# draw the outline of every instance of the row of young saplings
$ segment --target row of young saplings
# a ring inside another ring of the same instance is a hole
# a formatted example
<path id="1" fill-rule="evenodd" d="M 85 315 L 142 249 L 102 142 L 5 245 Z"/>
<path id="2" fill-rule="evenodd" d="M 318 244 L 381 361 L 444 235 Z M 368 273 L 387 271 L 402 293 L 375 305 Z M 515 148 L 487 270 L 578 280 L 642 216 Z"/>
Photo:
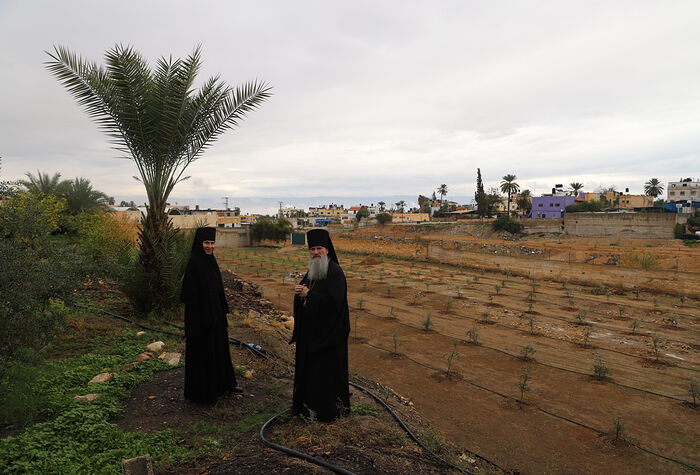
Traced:
<path id="1" fill-rule="evenodd" d="M 572 323 L 585 327 L 582 336 L 582 345 L 587 348 L 591 332 L 590 323 L 585 319 L 589 317 L 588 310 L 582 309 L 573 316 Z M 527 294 L 528 314 L 527 323 L 533 335 L 535 332 L 535 320 L 533 315 L 534 299 L 538 284 L 532 280 L 530 284 L 532 290 Z M 659 350 L 665 344 L 665 340 L 658 335 L 652 334 L 649 337 L 655 358 L 658 363 L 660 354 Z M 446 311 L 449 311 L 455 297 L 462 298 L 463 294 L 459 285 L 454 284 L 455 296 L 447 295 L 445 302 Z M 642 325 L 642 321 L 635 319 L 630 322 L 629 327 L 633 336 Z M 425 295 L 419 291 L 413 293 L 412 305 L 416 305 L 419 299 Z M 675 313 L 665 319 L 672 325 L 678 325 L 678 317 Z M 258 266 L 252 266 L 258 276 L 266 261 L 260 261 Z M 505 287 L 505 280 L 501 280 L 500 285 L 495 285 L 496 295 L 500 294 L 500 289 Z M 625 316 L 626 308 L 622 305 L 617 306 L 620 317 Z M 392 290 L 391 284 L 388 283 L 386 287 L 387 296 L 391 296 Z M 361 292 L 365 292 L 367 288 L 367 280 L 361 284 Z M 601 325 L 599 327 L 618 331 L 617 327 L 608 327 Z M 551 316 L 544 317 L 565 321 L 569 320 Z M 489 294 L 489 303 L 493 302 L 494 294 Z M 475 282 L 479 282 L 479 277 L 476 273 L 473 277 Z M 271 278 L 273 271 L 268 269 L 267 276 Z M 572 298 L 569 294 L 569 304 L 573 308 Z M 288 275 L 283 274 L 282 278 L 283 284 Z M 482 313 L 482 317 L 488 318 L 488 313 Z M 278 299 L 280 304 L 282 295 L 278 294 Z M 654 301 L 655 308 L 658 303 L 655 296 Z M 684 341 L 672 340 L 684 344 Z M 270 262 L 273 267 L 275 262 Z M 561 287 L 566 288 L 566 283 Z M 405 284 L 405 279 L 401 282 Z M 637 357 L 630 354 L 629 356 Z"/>
<path id="2" fill-rule="evenodd" d="M 590 375 L 600 380 L 607 380 L 611 375 L 611 371 L 605 363 L 603 356 L 598 353 L 594 353 L 592 361 L 592 371 Z M 652 350 L 657 363 L 665 341 L 657 335 L 651 335 Z M 479 346 L 479 328 L 474 324 L 470 329 L 466 331 L 467 342 Z M 692 397 L 692 401 L 688 401 L 695 407 L 697 391 L 697 380 L 691 376 L 689 380 L 688 395 Z M 420 326 L 426 332 L 433 332 L 433 316 L 432 311 L 428 311 Z M 360 297 L 357 302 L 353 328 L 357 331 L 360 314 L 364 309 L 364 300 Z M 529 344 L 522 349 L 521 358 L 529 362 L 535 351 L 533 345 Z M 389 321 L 397 320 L 397 315 L 395 307 L 391 306 L 388 315 L 384 317 L 368 312 L 367 313 L 381 319 L 385 319 Z M 584 329 L 582 346 L 587 349 L 590 333 L 590 327 Z M 534 318 L 529 316 L 530 335 L 535 335 L 534 324 Z M 488 323 L 488 312 L 481 312 L 481 323 Z M 395 354 L 397 351 L 397 337 L 395 334 L 394 340 Z M 454 355 L 448 358 L 448 372 Z M 510 354 L 503 350 L 486 346 L 506 354 Z M 559 370 L 558 366 L 546 365 Z M 410 325 L 403 323 L 404 326 L 415 328 Z M 443 336 L 450 338 L 450 336 L 438 333 Z M 453 339 L 454 343 L 459 341 Z M 637 355 L 629 355 L 635 357 Z M 629 385 L 633 389 L 637 389 Z"/>

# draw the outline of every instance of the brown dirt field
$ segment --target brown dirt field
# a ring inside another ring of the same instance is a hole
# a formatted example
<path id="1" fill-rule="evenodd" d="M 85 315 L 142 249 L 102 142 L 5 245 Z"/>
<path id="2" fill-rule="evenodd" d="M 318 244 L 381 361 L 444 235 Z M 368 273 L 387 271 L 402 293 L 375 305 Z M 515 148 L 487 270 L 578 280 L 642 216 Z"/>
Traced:
<path id="1" fill-rule="evenodd" d="M 479 269 L 387 256 L 366 247 L 367 240 L 355 240 L 355 252 L 339 252 L 348 281 L 353 333 L 362 339 L 350 349 L 350 370 L 382 383 L 414 402 L 417 409 L 456 443 L 495 461 L 501 466 L 526 473 L 554 472 L 583 473 L 605 470 L 615 473 L 663 472 L 676 473 L 694 470 L 640 450 L 646 449 L 695 467 L 700 467 L 698 411 L 685 403 L 690 377 L 698 378 L 700 367 L 700 309 L 696 298 L 642 290 L 638 293 L 607 286 L 608 295 L 596 295 L 592 286 L 537 278 L 533 295 L 532 281 L 510 268 L 510 275 L 496 269 Z M 287 276 L 295 267 L 305 268 L 306 252 L 244 249 L 230 252 L 239 274 L 261 285 L 267 297 L 284 309 L 290 311 L 292 279 Z M 612 373 L 606 381 L 592 379 L 592 358 L 598 353 Z M 517 384 L 523 367 L 530 365 L 533 380 L 522 404 Z M 617 416 L 624 420 L 626 442 L 610 440 L 609 433 Z M 456 339 L 460 356 L 452 362 L 453 375 L 444 378 L 448 355 Z M 534 361 L 524 362 L 518 355 L 527 344 L 535 347 Z M 476 327 L 480 344 L 468 344 L 466 331 Z M 394 349 L 394 333 L 399 341 L 402 358 L 385 356 Z M 433 323 L 430 333 L 421 329 L 429 311 Z M 642 325 L 633 332 L 629 324 L 637 319 Z M 345 237 L 336 249 L 349 245 L 351 238 Z M 586 312 L 579 323 L 575 317 L 582 309 Z M 657 353 L 653 349 L 653 336 L 658 336 Z M 384 242 L 395 249 L 404 243 Z M 590 331 L 584 348 L 584 331 Z M 372 252 L 371 258 L 356 251 Z M 387 319 L 393 306 L 393 319 Z"/>

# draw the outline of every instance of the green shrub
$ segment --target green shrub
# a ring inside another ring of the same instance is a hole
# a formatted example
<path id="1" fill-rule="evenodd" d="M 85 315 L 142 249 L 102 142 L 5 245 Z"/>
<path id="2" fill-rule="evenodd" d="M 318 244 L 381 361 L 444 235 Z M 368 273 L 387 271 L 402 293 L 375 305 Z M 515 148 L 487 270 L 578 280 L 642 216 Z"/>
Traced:
<path id="1" fill-rule="evenodd" d="M 499 230 L 506 231 L 512 234 L 515 234 L 521 231 L 523 227 L 523 225 L 504 215 L 505 216 L 499 216 L 492 224 L 494 230 Z"/>
<path id="2" fill-rule="evenodd" d="M 597 200 L 592 200 L 594 201 L 589 201 L 577 203 L 567 206 L 565 210 L 567 213 L 582 212 L 593 212 L 600 211 L 606 207 L 605 203 Z"/>
<path id="3" fill-rule="evenodd" d="M 392 221 L 392 216 L 388 213 L 380 213 L 376 215 L 376 219 L 379 224 L 382 225 Z"/>
<path id="4" fill-rule="evenodd" d="M 685 225 L 678 223 L 676 223 L 674 227 L 674 238 L 679 239 L 683 239 L 685 235 Z"/>
<path id="5" fill-rule="evenodd" d="M 283 218 L 259 217 L 251 227 L 251 239 L 255 242 L 259 242 L 266 239 L 276 241 L 284 241 L 292 232 L 293 228 L 290 222 Z"/>

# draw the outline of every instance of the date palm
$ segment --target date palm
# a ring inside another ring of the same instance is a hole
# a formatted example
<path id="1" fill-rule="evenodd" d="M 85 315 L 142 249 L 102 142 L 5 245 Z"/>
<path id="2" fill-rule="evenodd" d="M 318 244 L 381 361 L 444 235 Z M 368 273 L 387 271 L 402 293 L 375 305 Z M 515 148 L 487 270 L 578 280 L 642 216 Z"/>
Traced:
<path id="1" fill-rule="evenodd" d="M 440 193 L 441 198 L 440 202 L 442 207 L 444 197 L 448 192 L 448 188 L 446 184 L 442 184 L 438 187 L 437 192 L 439 195 Z"/>
<path id="2" fill-rule="evenodd" d="M 61 173 L 56 173 L 51 176 L 47 173 L 43 173 L 37 170 L 37 175 L 35 176 L 30 172 L 24 173 L 28 180 L 19 180 L 19 183 L 29 191 L 38 193 L 49 194 L 57 196 L 61 196 L 65 191 L 69 182 L 65 180 L 61 180 Z"/>
<path id="3" fill-rule="evenodd" d="M 162 259 L 158 258 L 168 254 L 167 246 L 175 231 L 165 211 L 167 200 L 174 187 L 181 181 L 189 178 L 183 173 L 223 132 L 234 127 L 251 111 L 255 109 L 270 96 L 270 88 L 265 82 L 253 81 L 233 89 L 217 77 L 208 78 L 197 91 L 193 86 L 201 65 L 201 55 L 199 46 L 185 59 L 161 58 L 152 68 L 141 55 L 131 47 L 116 45 L 105 53 L 105 66 L 89 62 L 64 47 L 56 46 L 49 56 L 46 67 L 68 90 L 85 110 L 111 138 L 115 147 L 134 163 L 138 171 L 137 179 L 143 183 L 148 198 L 147 213 L 142 216 L 139 228 L 140 264 L 153 290 L 154 307 L 166 308 L 171 306 L 162 284 Z"/>
<path id="4" fill-rule="evenodd" d="M 407 203 L 403 200 L 399 200 L 401 201 L 395 203 L 398 212 L 400 213 L 404 213 L 404 210 Z"/>
<path id="5" fill-rule="evenodd" d="M 572 196 L 578 196 L 579 192 L 585 187 L 582 183 L 574 182 L 569 185 L 571 189 Z"/>
<path id="6" fill-rule="evenodd" d="M 663 193 L 664 187 L 661 183 L 657 178 L 653 178 L 644 184 L 644 188 L 645 194 L 649 196 L 656 198 Z"/>
<path id="7" fill-rule="evenodd" d="M 510 218 L 510 209 L 511 195 L 518 192 L 520 189 L 518 184 L 514 181 L 517 177 L 512 174 L 508 174 L 502 177 L 502 181 L 500 184 L 500 189 L 502 193 L 507 193 L 508 197 L 507 213 Z"/>
<path id="8" fill-rule="evenodd" d="M 105 207 L 109 198 L 106 194 L 97 190 L 93 189 L 89 179 L 76 177 L 73 181 L 68 181 L 65 191 L 63 195 L 66 200 L 66 205 L 69 213 L 74 214 L 82 212 L 89 212 L 98 210 Z"/>

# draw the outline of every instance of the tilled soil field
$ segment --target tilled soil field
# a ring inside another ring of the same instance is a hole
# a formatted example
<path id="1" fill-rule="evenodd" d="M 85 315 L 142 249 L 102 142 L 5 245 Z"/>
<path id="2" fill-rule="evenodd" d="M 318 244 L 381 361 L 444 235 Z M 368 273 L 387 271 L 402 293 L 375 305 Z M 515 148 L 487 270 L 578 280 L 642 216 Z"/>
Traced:
<path id="1" fill-rule="evenodd" d="M 698 411 L 692 404 L 692 387 L 700 369 L 699 341 L 700 311 L 695 296 L 646 290 L 528 277 L 516 267 L 489 269 L 436 262 L 418 256 L 384 255 L 363 247 L 367 239 L 356 239 L 356 249 L 349 249 L 352 234 L 344 236 L 339 257 L 348 279 L 351 310 L 351 371 L 380 382 L 412 401 L 421 413 L 457 443 L 505 467 L 526 473 L 555 472 L 587 473 L 604 470 L 619 473 L 663 472 L 678 473 L 697 470 L 700 465 Z M 220 264 L 261 286 L 266 298 L 283 311 L 291 311 L 292 287 L 306 267 L 307 255 L 303 248 L 252 248 L 218 251 Z"/>

